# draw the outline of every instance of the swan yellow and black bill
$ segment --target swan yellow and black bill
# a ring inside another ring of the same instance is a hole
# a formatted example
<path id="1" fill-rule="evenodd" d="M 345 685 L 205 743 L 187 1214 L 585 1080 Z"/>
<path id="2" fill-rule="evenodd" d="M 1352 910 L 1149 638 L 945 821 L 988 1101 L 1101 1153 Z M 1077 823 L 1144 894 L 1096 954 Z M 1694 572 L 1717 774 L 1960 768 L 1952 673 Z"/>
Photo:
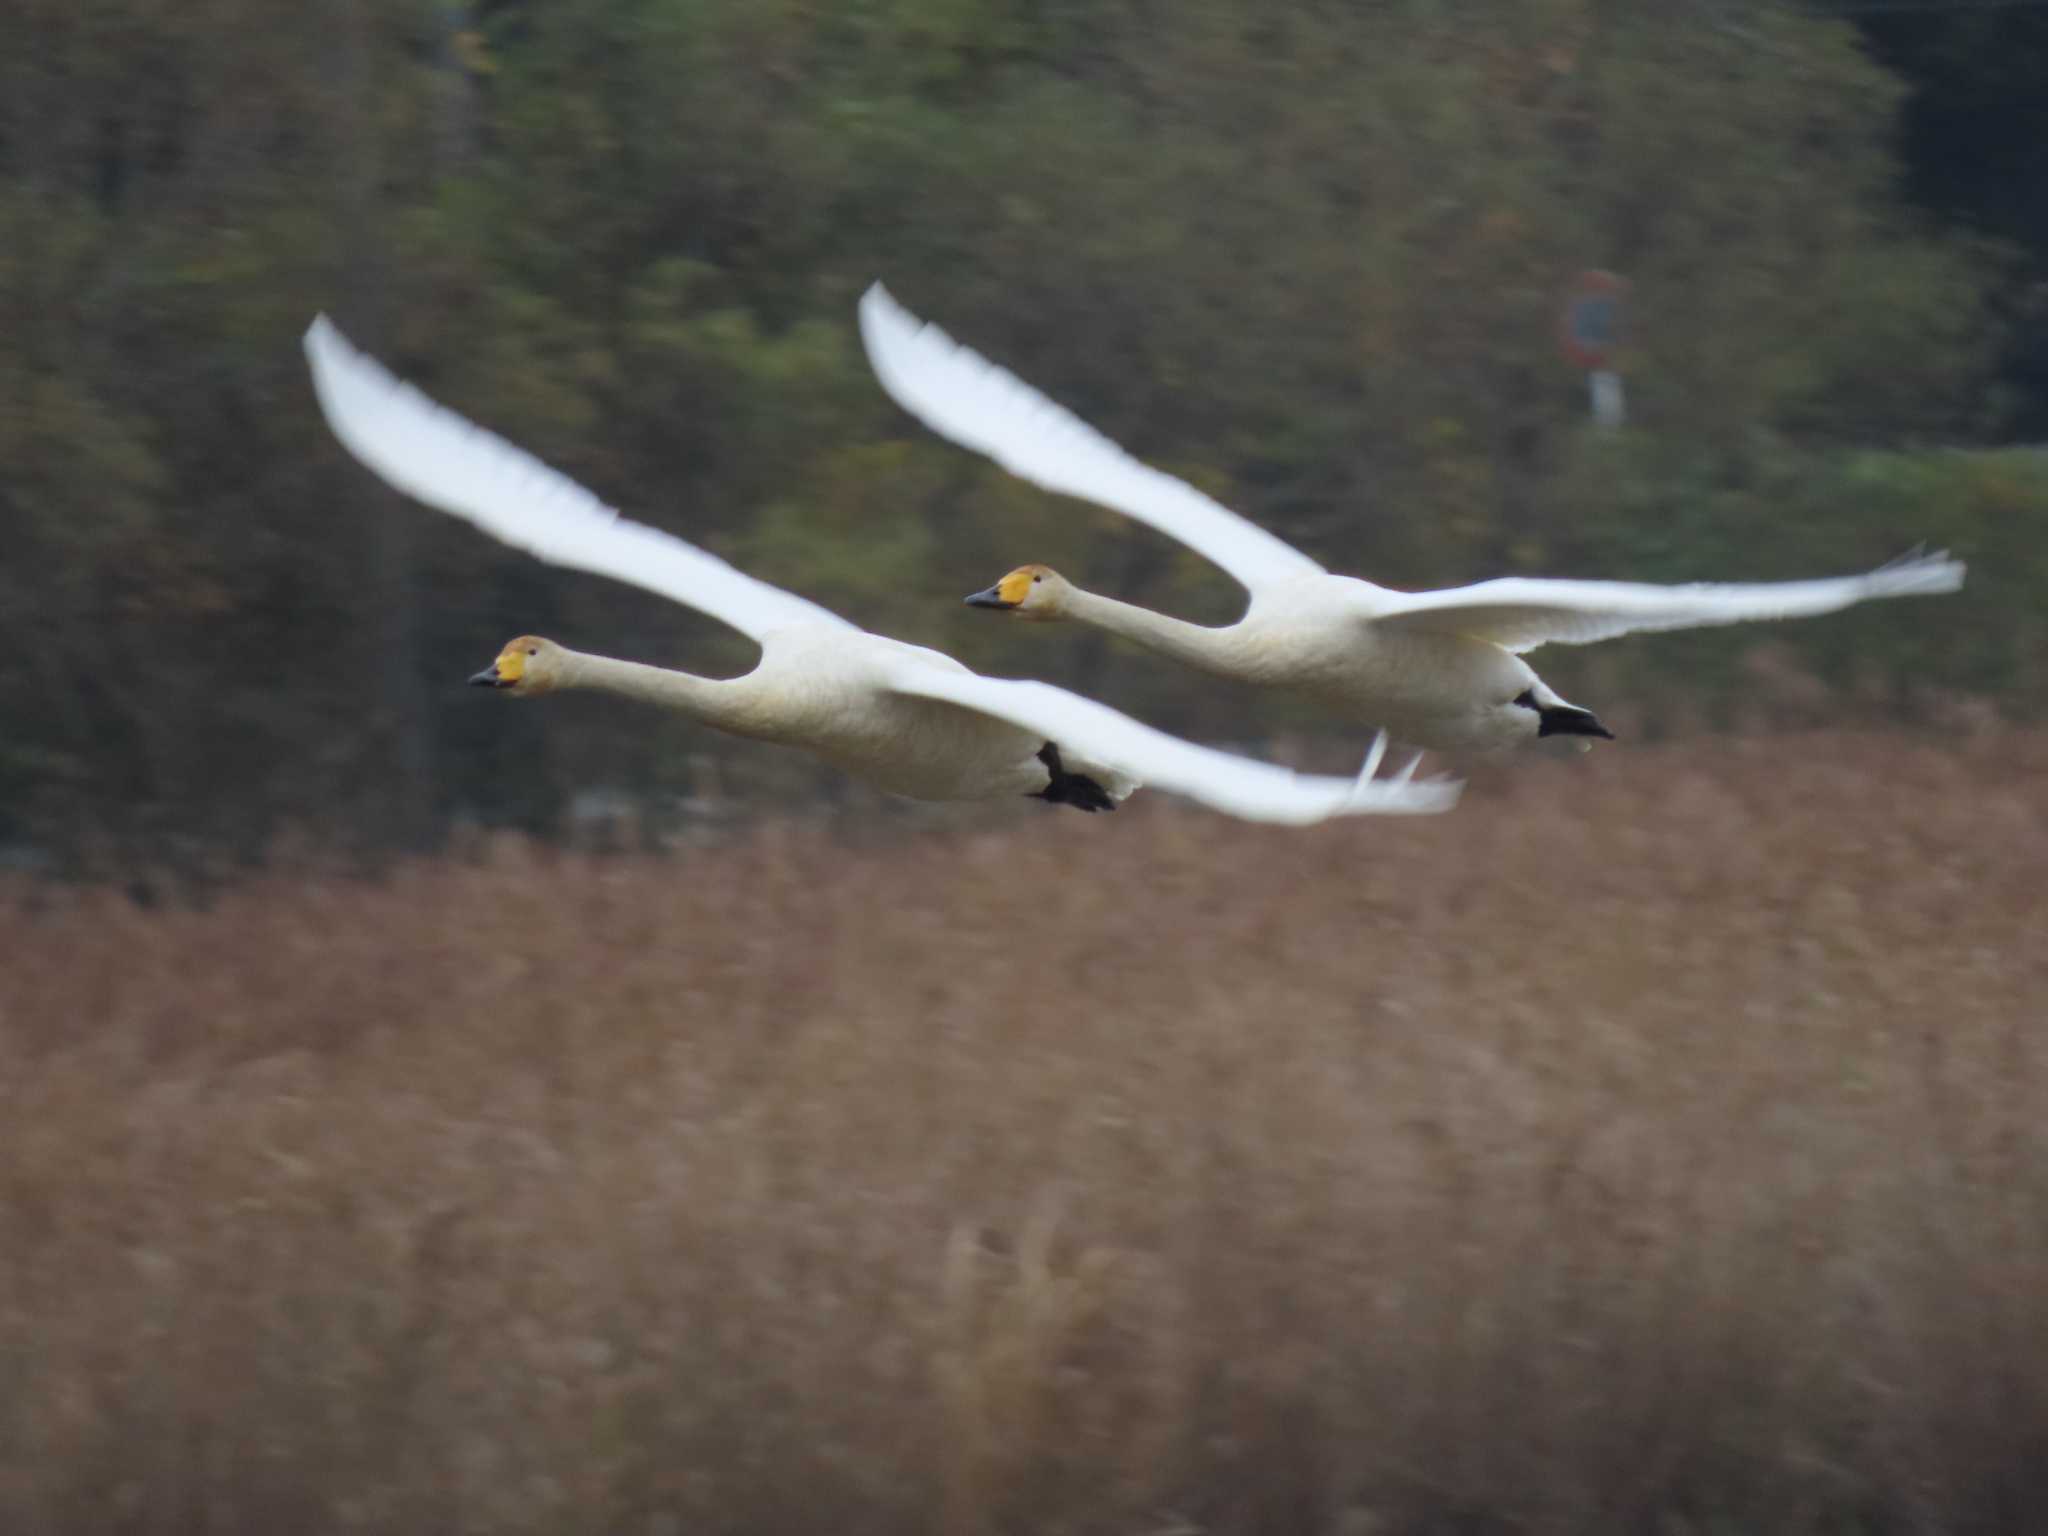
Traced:
<path id="1" fill-rule="evenodd" d="M 964 599 L 965 605 L 995 609 L 1012 609 L 1020 606 L 1028 593 L 1033 579 L 1033 571 L 1027 567 L 1012 571 L 995 584 Z"/>
<path id="2" fill-rule="evenodd" d="M 514 687 L 524 675 L 526 651 L 515 642 L 504 649 L 491 665 L 471 676 L 468 681 L 471 686 L 506 688 Z"/>

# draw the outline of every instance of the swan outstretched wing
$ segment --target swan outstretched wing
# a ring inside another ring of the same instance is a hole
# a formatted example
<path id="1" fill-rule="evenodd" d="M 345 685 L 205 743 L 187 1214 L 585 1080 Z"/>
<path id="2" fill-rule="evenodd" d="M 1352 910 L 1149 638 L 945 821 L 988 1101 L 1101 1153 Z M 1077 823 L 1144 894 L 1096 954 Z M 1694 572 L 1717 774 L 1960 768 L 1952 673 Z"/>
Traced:
<path id="1" fill-rule="evenodd" d="M 930 324 L 921 324 L 877 282 L 865 293 L 858 308 L 862 335 L 875 374 L 892 398 L 936 433 L 987 455 L 1013 474 L 1047 489 L 1088 500 L 1142 522 L 1188 545 L 1255 593 L 1262 585 L 1323 573 L 1314 560 L 1180 480 L 1145 465 L 1077 416 Z"/>
<path id="2" fill-rule="evenodd" d="M 1058 745 L 1064 752 L 1111 767 L 1146 785 L 1183 794 L 1246 820 L 1303 825 L 1349 814 L 1438 814 L 1456 804 L 1462 785 L 1441 779 L 1412 780 L 1414 763 L 1390 780 L 1374 777 L 1386 744 L 1382 733 L 1358 779 L 1309 775 L 1193 744 L 1145 725 L 1108 707 L 1046 683 L 986 677 L 928 666 L 906 659 L 891 666 L 884 686 L 899 694 L 941 700 L 1019 725 Z"/>
<path id="3" fill-rule="evenodd" d="M 746 575 L 717 557 L 665 532 L 627 520 L 583 487 L 525 451 L 441 406 L 358 350 L 322 314 L 303 337 L 319 403 L 332 430 L 350 452 L 392 486 L 547 562 L 615 577 L 706 613 L 757 639 L 774 630 L 809 625 L 854 626 L 821 606 Z"/>
<path id="4" fill-rule="evenodd" d="M 1515 652 L 1527 651 L 1547 643 L 1586 644 L 1637 631 L 1671 630 L 1817 615 L 1874 599 L 1954 592 L 1961 587 L 1966 567 L 1943 552 L 1915 553 L 1865 574 L 1838 578 L 1761 584 L 1695 584 L 1671 586 L 1615 582 L 1503 578 L 1455 589 L 1409 594 L 1375 589 L 1360 605 L 1360 615 L 1375 627 L 1458 634 L 1488 640 Z"/>

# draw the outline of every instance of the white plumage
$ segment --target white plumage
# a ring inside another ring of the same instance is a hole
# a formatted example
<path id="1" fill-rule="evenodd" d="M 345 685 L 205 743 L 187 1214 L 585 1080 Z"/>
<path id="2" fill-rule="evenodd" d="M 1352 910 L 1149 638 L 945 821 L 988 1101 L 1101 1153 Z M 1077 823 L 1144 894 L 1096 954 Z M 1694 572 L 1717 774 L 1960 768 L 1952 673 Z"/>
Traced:
<path id="1" fill-rule="evenodd" d="M 358 459 L 398 490 L 475 525 L 490 536 L 550 563 L 613 577 L 686 603 L 757 639 L 775 629 L 807 624 L 853 630 L 854 626 L 821 606 L 748 576 L 717 557 L 658 530 L 627 520 L 584 487 L 526 452 L 444 408 L 358 350 L 322 314 L 310 326 L 304 341 L 319 402 L 334 434 Z"/>
<path id="2" fill-rule="evenodd" d="M 1177 478 L 1143 464 L 1082 419 L 951 338 L 935 324 L 921 325 L 877 283 L 870 287 L 859 305 L 861 332 L 876 376 L 896 402 L 942 435 L 986 454 L 1013 474 L 1041 487 L 1107 506 L 1183 542 L 1254 591 L 1262 584 L 1325 573 L 1322 565 Z"/>
<path id="3" fill-rule="evenodd" d="M 1519 656 L 1545 643 L 1583 644 L 1631 633 L 1823 614 L 1873 599 L 1956 591 L 1965 567 L 1942 553 L 1912 556 L 1866 574 L 1811 581 L 1673 586 L 1510 577 L 1445 591 L 1406 593 L 1335 574 L 1187 484 L 1143 464 L 1062 406 L 906 311 L 877 283 L 860 301 L 861 330 L 877 378 L 900 405 L 940 435 L 982 452 L 1022 479 L 1128 515 L 1186 544 L 1232 575 L 1251 594 L 1247 614 L 1237 624 L 1210 629 L 1081 590 L 1041 567 L 1023 567 L 968 601 L 1034 618 L 1088 622 L 1218 675 L 1302 690 L 1355 718 L 1387 728 L 1418 747 L 1491 750 L 1549 734 L 1608 735 L 1591 714 L 1561 700 Z"/>
<path id="4" fill-rule="evenodd" d="M 941 653 L 867 633 L 819 605 L 760 581 L 674 536 L 627 520 L 584 488 L 517 447 L 437 404 L 353 347 L 323 315 L 303 338 L 319 402 L 338 440 L 389 484 L 546 561 L 614 577 L 706 612 L 760 642 L 762 661 L 744 677 L 721 681 L 577 652 L 531 636 L 515 640 L 477 680 L 529 695 L 570 687 L 599 688 L 678 709 L 722 730 L 803 748 L 885 789 L 922 799 L 972 799 L 1034 793 L 1095 809 L 1110 807 L 1143 782 L 1176 791 L 1247 819 L 1304 825 L 1338 815 L 1438 813 L 1456 803 L 1456 783 L 1374 778 L 1383 743 L 1377 743 L 1358 780 L 1307 775 L 1204 748 L 1159 732 L 1102 705 L 1043 683 L 983 678 Z"/>

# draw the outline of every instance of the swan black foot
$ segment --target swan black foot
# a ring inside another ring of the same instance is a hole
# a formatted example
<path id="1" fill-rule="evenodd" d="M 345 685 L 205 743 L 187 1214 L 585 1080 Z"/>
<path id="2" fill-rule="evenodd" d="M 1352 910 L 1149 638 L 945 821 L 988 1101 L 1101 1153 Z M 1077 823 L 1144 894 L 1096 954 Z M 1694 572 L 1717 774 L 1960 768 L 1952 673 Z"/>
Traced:
<path id="1" fill-rule="evenodd" d="M 1539 738 L 1557 735 L 1582 736 L 1613 740 L 1615 735 L 1602 724 L 1591 711 L 1568 705 L 1542 705 L 1537 702 L 1532 690 L 1526 690 L 1513 700 L 1515 704 L 1536 712 L 1539 718 Z"/>
<path id="2" fill-rule="evenodd" d="M 1056 804 L 1067 804 L 1087 812 L 1114 811 L 1117 803 L 1098 782 L 1088 775 L 1068 772 L 1064 768 L 1057 746 L 1048 741 L 1036 755 L 1049 771 L 1048 786 L 1034 797 Z"/>

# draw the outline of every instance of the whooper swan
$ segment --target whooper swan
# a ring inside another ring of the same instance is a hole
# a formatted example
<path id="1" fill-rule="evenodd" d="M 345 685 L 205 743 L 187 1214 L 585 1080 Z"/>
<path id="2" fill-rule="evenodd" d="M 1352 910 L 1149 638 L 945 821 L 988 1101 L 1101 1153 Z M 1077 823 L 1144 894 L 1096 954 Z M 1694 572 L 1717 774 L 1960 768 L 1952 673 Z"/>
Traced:
<path id="1" fill-rule="evenodd" d="M 816 604 L 761 582 L 672 535 L 628 521 L 577 484 L 513 445 L 440 406 L 359 351 L 322 315 L 303 338 L 319 402 L 333 431 L 349 451 L 392 486 L 549 562 L 607 575 L 692 606 L 751 636 L 762 647 L 760 663 L 743 677 L 721 680 L 578 652 L 537 637 L 515 638 L 474 681 L 523 698 L 574 687 L 604 690 L 669 707 L 731 734 L 800 747 L 889 792 L 926 800 L 973 800 L 1024 794 L 1090 811 L 1111 809 L 1142 782 L 1173 790 L 1245 819 L 1305 825 L 1341 814 L 1432 814 L 1454 805 L 1459 786 L 1438 780 L 1373 779 L 1385 742 L 1377 743 L 1358 780 L 1304 775 L 1187 743 L 1062 689 L 1035 682 L 984 678 L 938 652 L 865 632 Z"/>
<path id="2" fill-rule="evenodd" d="M 1519 655 L 1547 643 L 1584 644 L 1624 634 L 1821 614 L 1871 599 L 1953 592 L 1961 586 L 1965 567 L 1944 554 L 1914 555 L 1860 576 L 1783 583 L 1656 585 L 1507 577 L 1449 590 L 1407 594 L 1325 571 L 1318 563 L 1185 483 L 1141 463 L 1061 406 L 906 311 L 877 283 L 859 304 L 862 335 L 879 382 L 901 406 L 939 434 L 987 455 L 1025 481 L 1121 512 L 1179 540 L 1225 570 L 1251 594 L 1245 617 L 1222 628 L 1197 625 L 1083 590 L 1042 565 L 1021 566 L 966 602 L 1032 620 L 1076 619 L 1215 675 L 1301 691 L 1345 716 L 1379 726 L 1415 747 L 1487 752 L 1551 735 L 1612 738 L 1593 713 L 1560 699 Z"/>

